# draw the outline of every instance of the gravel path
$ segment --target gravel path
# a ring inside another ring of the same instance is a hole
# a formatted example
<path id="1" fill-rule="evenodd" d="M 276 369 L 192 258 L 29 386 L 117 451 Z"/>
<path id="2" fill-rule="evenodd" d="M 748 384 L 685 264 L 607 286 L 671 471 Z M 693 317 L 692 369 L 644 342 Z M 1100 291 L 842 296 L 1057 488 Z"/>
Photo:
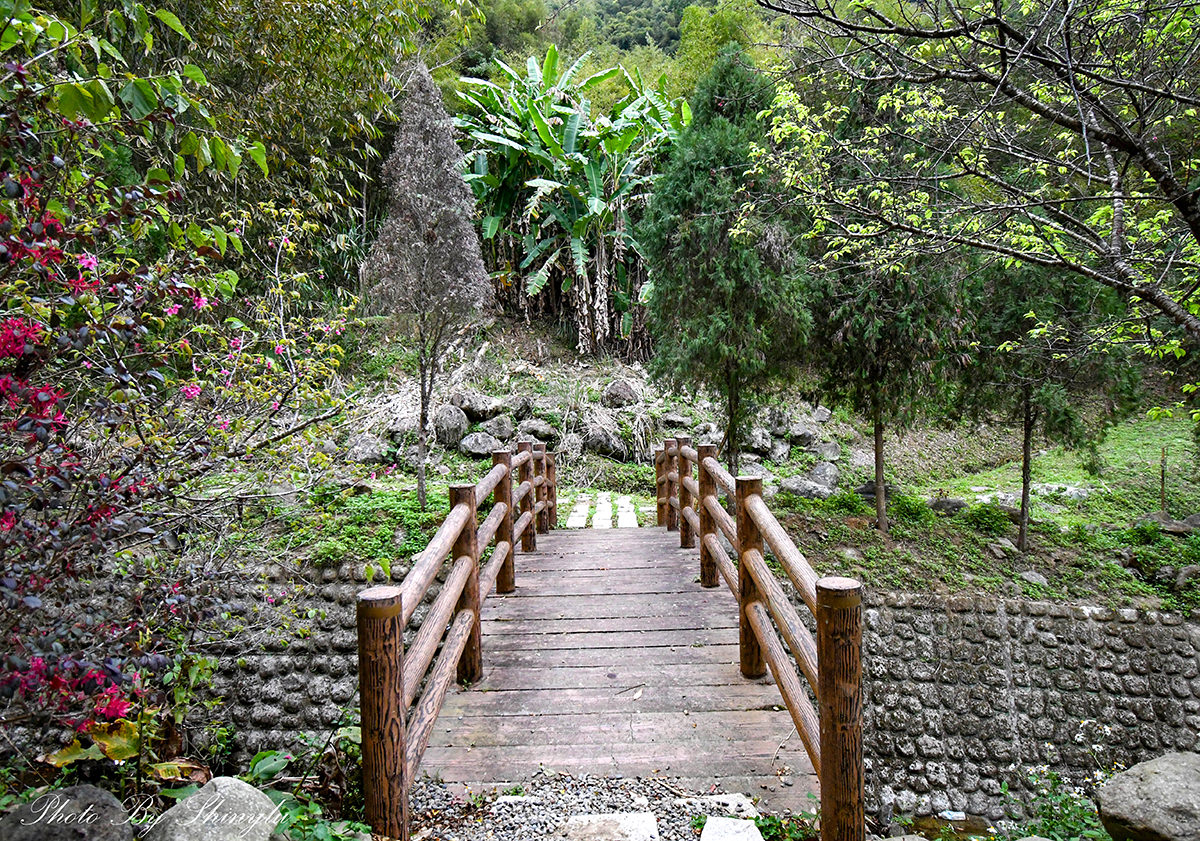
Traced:
<path id="1" fill-rule="evenodd" d="M 720 792 L 694 792 L 678 787 L 671 778 L 609 778 L 584 775 L 578 777 L 541 769 L 530 781 L 520 784 L 521 797 L 504 796 L 504 792 L 516 793 L 512 788 L 455 795 L 446 785 L 427 779 L 416 781 L 410 793 L 414 841 L 538 841 L 549 838 L 570 815 L 618 812 L 652 812 L 656 815 L 661 841 L 696 841 L 700 833 L 691 827 L 692 818 L 707 811 L 698 805 L 675 805 L 678 799 Z"/>

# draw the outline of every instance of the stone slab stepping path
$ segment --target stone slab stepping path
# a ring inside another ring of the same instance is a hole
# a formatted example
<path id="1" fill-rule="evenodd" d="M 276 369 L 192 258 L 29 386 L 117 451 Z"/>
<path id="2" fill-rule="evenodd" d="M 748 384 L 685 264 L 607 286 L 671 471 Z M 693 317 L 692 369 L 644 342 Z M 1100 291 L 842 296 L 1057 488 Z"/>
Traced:
<path id="1" fill-rule="evenodd" d="M 611 494 L 607 492 L 600 492 L 597 498 L 596 509 L 592 521 L 592 529 L 608 529 L 612 528 L 613 510 L 611 500 Z"/>
<path id="2" fill-rule="evenodd" d="M 585 494 L 581 494 L 576 500 L 566 523 L 566 528 L 570 529 L 583 528 L 587 527 L 587 516 L 590 509 L 591 500 L 589 495 Z"/>
<path id="3" fill-rule="evenodd" d="M 764 841 L 760 831 L 752 820 L 714 816 L 708 816 L 699 841 Z"/>
<path id="4" fill-rule="evenodd" d="M 611 492 L 599 492 L 596 498 L 595 511 L 591 519 L 590 527 L 594 529 L 613 529 L 614 506 Z M 589 527 L 588 517 L 592 504 L 591 495 L 585 492 L 575 498 L 565 525 L 567 529 L 579 529 Z M 638 514 L 631 496 L 623 495 L 616 498 L 615 505 L 616 522 L 615 528 L 639 528 Z M 643 513 L 654 512 L 654 508 L 643 507 Z"/>
<path id="5" fill-rule="evenodd" d="M 638 528 L 638 523 L 637 515 L 630 496 L 622 496 L 617 498 L 617 528 Z"/>
<path id="6" fill-rule="evenodd" d="M 568 841 L 660 841 L 656 816 L 649 812 L 634 812 L 632 813 L 617 813 L 578 815 L 570 817 L 554 837 Z"/>

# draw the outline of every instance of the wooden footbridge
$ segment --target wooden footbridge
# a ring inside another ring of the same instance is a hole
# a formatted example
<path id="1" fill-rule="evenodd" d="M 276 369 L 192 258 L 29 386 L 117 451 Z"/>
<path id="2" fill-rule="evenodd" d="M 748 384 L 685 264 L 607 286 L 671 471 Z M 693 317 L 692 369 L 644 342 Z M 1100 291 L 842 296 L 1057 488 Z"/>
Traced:
<path id="1" fill-rule="evenodd" d="M 841 578 L 819 579 L 770 512 L 761 496 L 761 479 L 730 476 L 718 463 L 714 446 L 694 448 L 686 438 L 668 440 L 656 456 L 658 528 L 550 531 L 558 520 L 554 454 L 528 443 L 493 454 L 494 467 L 475 485 L 451 486 L 449 515 L 400 586 L 373 587 L 360 593 L 358 607 L 364 782 L 368 819 L 377 835 L 408 840 L 408 787 L 420 772 L 479 787 L 526 779 L 540 768 L 614 776 L 660 775 L 680 778 L 680 789 L 706 790 L 712 785 L 764 795 L 772 807 L 808 808 L 806 793 L 819 790 L 823 840 L 860 841 L 864 838 L 861 727 L 861 591 L 857 582 Z M 766 561 L 768 550 L 787 574 L 815 618 L 815 636 L 801 620 Z M 402 637 L 412 615 L 447 562 L 445 581 L 415 636 L 406 647 Z M 481 521 L 480 510 L 489 497 L 493 503 Z"/>

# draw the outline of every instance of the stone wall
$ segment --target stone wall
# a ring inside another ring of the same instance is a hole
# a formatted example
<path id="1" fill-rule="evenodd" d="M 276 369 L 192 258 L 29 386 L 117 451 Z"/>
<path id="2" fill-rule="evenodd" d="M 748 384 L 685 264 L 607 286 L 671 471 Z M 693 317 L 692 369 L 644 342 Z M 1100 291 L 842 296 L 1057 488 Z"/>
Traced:
<path id="1" fill-rule="evenodd" d="M 995 819 L 1004 816 L 1003 781 L 1018 797 L 1027 796 L 1026 769 L 1043 764 L 1073 780 L 1091 775 L 1100 763 L 1122 762 L 1127 765 L 1173 750 L 1200 750 L 1200 612 L 1188 618 L 1173 613 L 1066 606 L 1039 602 L 904 594 L 869 594 L 864 614 L 864 677 L 867 691 L 865 748 L 868 800 L 885 818 L 890 811 L 923 815 L 951 809 Z"/>
<path id="2" fill-rule="evenodd" d="M 348 563 L 339 568 L 273 571 L 270 577 L 276 586 L 290 590 L 292 626 L 268 638 L 261 647 L 220 658 L 220 668 L 214 678 L 212 694 L 224 701 L 215 712 L 234 729 L 233 760 L 242 767 L 260 749 L 297 749 L 303 741 L 321 741 L 342 724 L 358 722 L 356 596 L 367 587 L 362 563 Z M 414 615 L 405 636 L 410 645 L 440 587 L 446 569 L 442 570 Z M 392 583 L 399 584 L 409 569 L 398 565 L 392 569 Z M 389 583 L 376 577 L 374 584 Z"/>
<path id="3" fill-rule="evenodd" d="M 1127 765 L 1173 750 L 1200 750 L 1200 613 L 1188 618 L 1172 613 L 1071 606 L 1026 601 L 869 592 L 864 612 L 865 756 L 869 808 L 881 816 L 896 813 L 927 815 L 951 808 L 996 820 L 1004 815 L 1003 782 L 1018 799 L 1029 795 L 1025 772 L 1030 766 L 1047 765 L 1072 780 L 1087 777 L 1102 763 L 1122 762 Z M 224 659 L 214 689 L 227 701 L 220 713 L 234 725 L 239 761 L 261 749 L 295 747 L 298 732 L 323 737 L 357 706 L 355 596 L 364 586 L 360 565 L 310 572 L 296 607 L 297 625 L 311 629 L 307 635 L 285 634 L 261 651 Z M 436 581 L 409 630 L 409 643 L 439 585 Z"/>

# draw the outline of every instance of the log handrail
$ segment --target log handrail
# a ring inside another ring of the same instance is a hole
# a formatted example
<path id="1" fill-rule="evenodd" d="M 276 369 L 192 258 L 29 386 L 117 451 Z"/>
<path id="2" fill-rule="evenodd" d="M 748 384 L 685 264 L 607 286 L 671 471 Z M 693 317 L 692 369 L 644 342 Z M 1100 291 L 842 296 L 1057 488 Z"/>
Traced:
<path id="1" fill-rule="evenodd" d="M 474 485 L 451 485 L 449 511 L 425 548 L 413 556 L 410 571 L 399 586 L 373 586 L 359 593 L 357 606 L 364 793 L 367 821 L 377 835 L 410 841 L 408 795 L 450 684 L 456 679 L 465 685 L 478 680 L 482 670 L 480 610 L 492 591 L 507 593 L 515 589 L 514 558 L 518 541 L 525 552 L 534 549 L 534 533 L 557 527 L 555 455 L 544 446 L 521 442 L 515 454 L 509 450 L 494 451 L 492 468 Z M 445 563 L 452 566 L 407 652 L 403 644 L 403 632 Z M 483 507 L 489 495 L 493 503 L 490 508 Z M 487 547 L 493 548 L 484 564 Z"/>
<path id="2" fill-rule="evenodd" d="M 671 515 L 679 516 L 699 537 L 701 586 L 714 587 L 723 579 L 738 602 L 740 666 L 743 675 L 754 679 L 770 671 L 819 778 L 822 841 L 865 841 L 862 746 L 861 585 L 853 579 L 819 576 L 763 501 L 761 479 L 729 474 L 716 459 L 716 446 L 702 445 L 694 450 L 686 439 L 667 440 L 655 458 L 660 526 L 671 528 Z M 767 563 L 768 550 L 777 559 L 815 620 L 816 634 L 812 634 Z M 733 548 L 733 559 L 720 540 L 722 534 Z M 802 679 L 811 687 L 815 705 L 804 688 Z M 698 478 L 691 480 L 691 464 L 698 467 Z M 722 492 L 731 504 L 729 512 L 722 504 Z"/>

